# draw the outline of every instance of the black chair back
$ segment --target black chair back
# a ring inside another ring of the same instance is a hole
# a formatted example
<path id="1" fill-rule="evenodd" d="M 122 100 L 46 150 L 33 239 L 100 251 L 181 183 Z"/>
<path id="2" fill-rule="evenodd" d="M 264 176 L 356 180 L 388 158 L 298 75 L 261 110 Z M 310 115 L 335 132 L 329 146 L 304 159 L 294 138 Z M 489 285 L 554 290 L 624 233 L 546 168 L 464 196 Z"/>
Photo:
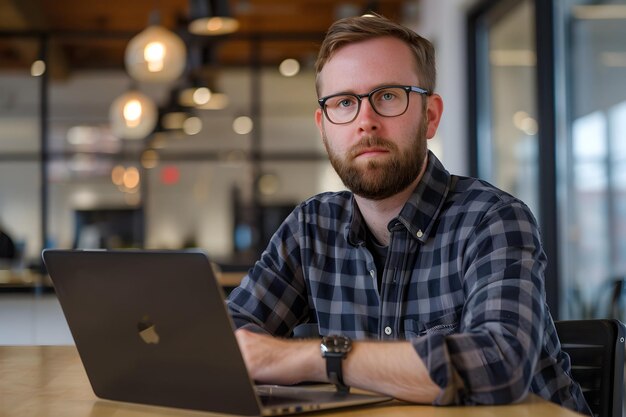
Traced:
<path id="1" fill-rule="evenodd" d="M 617 320 L 609 319 L 595 319 L 591 320 L 568 320 L 555 322 L 556 327 L 562 348 L 571 358 L 572 370 L 572 377 L 580 384 L 584 395 L 594 415 L 600 417 L 622 417 L 625 337 L 626 331 L 624 324 Z"/>

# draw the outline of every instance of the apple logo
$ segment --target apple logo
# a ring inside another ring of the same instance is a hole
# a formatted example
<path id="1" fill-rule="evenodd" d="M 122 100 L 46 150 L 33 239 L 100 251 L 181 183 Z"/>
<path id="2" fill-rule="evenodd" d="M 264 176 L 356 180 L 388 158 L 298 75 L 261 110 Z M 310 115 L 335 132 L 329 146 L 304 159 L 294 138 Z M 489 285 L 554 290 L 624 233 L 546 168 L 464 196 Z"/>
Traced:
<path id="1" fill-rule="evenodd" d="M 139 335 L 144 342 L 148 344 L 158 344 L 160 339 L 159 335 L 156 330 L 156 326 L 152 322 L 149 317 L 150 316 L 145 315 L 139 322 L 137 325 L 137 328 L 139 332 Z"/>

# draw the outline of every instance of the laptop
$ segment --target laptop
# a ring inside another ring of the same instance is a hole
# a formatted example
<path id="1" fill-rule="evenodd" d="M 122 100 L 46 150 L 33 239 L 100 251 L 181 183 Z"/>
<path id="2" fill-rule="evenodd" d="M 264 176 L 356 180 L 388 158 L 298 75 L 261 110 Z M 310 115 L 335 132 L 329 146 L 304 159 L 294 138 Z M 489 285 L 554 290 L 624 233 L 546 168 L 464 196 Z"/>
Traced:
<path id="1" fill-rule="evenodd" d="M 208 257 L 200 251 L 143 251 L 43 250 L 43 258 L 94 393 L 102 399 L 251 416 L 291 414 L 387 401 L 389 397 L 353 393 L 339 393 L 332 385 L 306 386 L 255 386 L 248 374 L 234 335 L 234 327 L 226 308 L 224 295 L 215 277 Z"/>

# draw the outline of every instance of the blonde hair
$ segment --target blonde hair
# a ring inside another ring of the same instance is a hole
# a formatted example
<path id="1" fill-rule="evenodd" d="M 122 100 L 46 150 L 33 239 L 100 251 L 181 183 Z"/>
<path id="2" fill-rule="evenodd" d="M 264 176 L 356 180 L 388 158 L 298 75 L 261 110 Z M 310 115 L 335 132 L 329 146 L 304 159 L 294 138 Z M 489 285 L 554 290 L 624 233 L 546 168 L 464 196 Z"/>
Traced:
<path id="1" fill-rule="evenodd" d="M 315 64 L 316 78 L 316 86 L 319 93 L 319 75 L 324 66 L 332 57 L 335 52 L 346 45 L 375 38 L 389 36 L 402 40 L 410 47 L 414 55 L 416 63 L 416 71 L 421 83 L 420 87 L 428 90 L 429 94 L 433 93 L 436 82 L 436 68 L 434 47 L 430 41 L 422 37 L 413 31 L 378 14 L 370 14 L 364 16 L 344 18 L 333 23 L 328 30 L 322 44 Z"/>

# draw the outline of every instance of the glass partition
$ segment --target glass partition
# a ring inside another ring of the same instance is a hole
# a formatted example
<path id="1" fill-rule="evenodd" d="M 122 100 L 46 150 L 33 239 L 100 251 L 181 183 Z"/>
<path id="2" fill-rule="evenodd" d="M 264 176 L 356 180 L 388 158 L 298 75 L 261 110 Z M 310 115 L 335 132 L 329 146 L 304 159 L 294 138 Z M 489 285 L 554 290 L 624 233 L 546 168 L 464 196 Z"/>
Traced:
<path id="1" fill-rule="evenodd" d="M 566 300 L 564 312 L 568 317 L 615 317 L 624 320 L 626 316 L 622 290 L 626 272 L 626 77 L 626 47 L 622 40 L 626 35 L 626 1 L 603 1 L 593 2 L 569 1 L 559 11 L 561 27 L 563 59 L 566 64 L 567 83 L 563 95 L 567 112 L 561 117 L 567 135 L 560 145 L 561 161 L 559 182 L 564 198 L 560 209 L 562 216 L 560 241 L 562 254 L 564 293 Z"/>
<path id="2" fill-rule="evenodd" d="M 534 2 L 530 0 L 504 2 L 484 17 L 478 37 L 478 48 L 476 60 L 482 64 L 477 69 L 479 107 L 477 111 L 479 123 L 478 130 L 478 176 L 521 199 L 530 206 L 536 216 L 540 217 L 538 193 L 538 130 L 536 100 L 536 56 L 534 30 Z"/>

